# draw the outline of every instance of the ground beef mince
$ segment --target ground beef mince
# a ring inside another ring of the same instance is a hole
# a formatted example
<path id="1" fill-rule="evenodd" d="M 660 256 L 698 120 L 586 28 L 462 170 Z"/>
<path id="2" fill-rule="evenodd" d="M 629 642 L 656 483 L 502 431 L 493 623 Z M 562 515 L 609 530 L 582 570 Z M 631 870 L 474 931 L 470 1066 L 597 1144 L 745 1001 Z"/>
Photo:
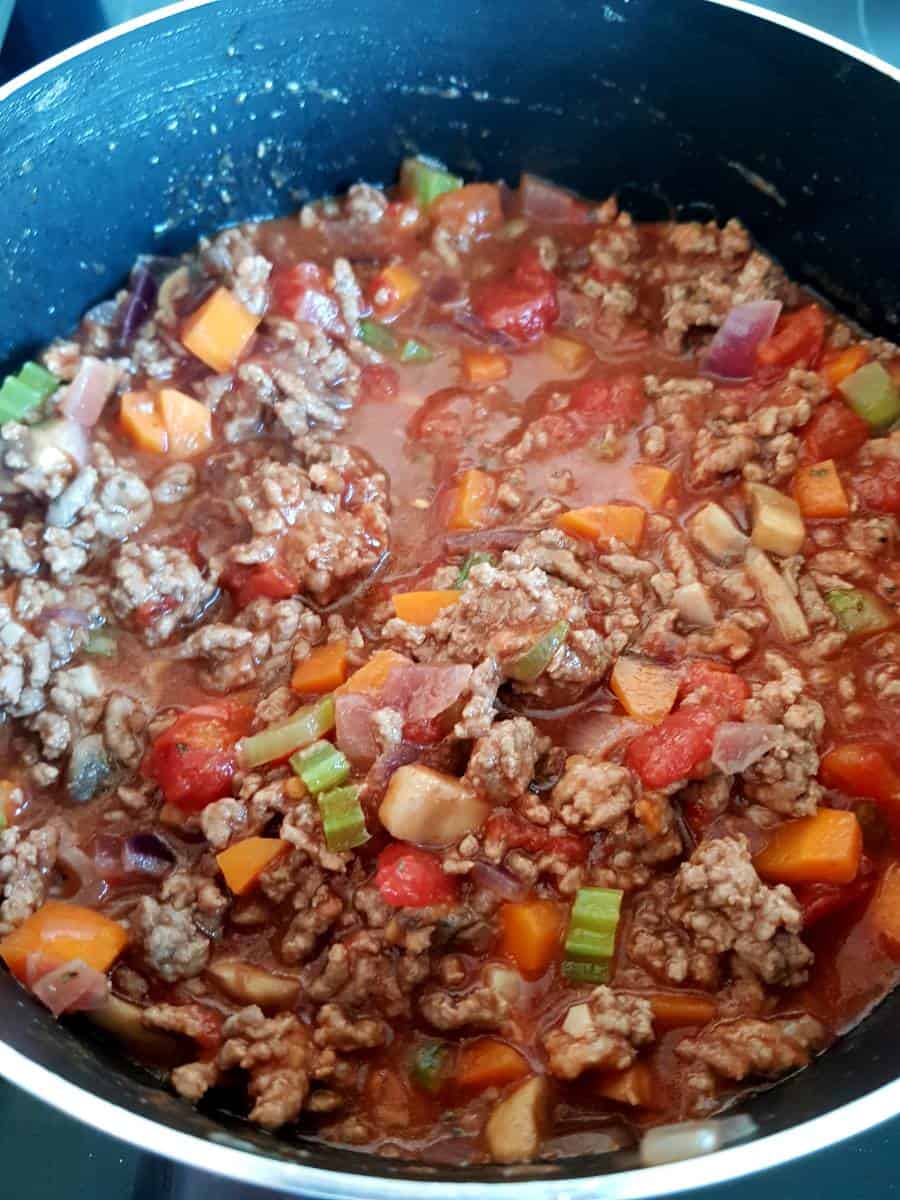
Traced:
<path id="1" fill-rule="evenodd" d="M 849 325 L 789 281 L 739 223 L 636 224 L 611 198 L 596 205 L 526 175 L 518 188 L 460 181 L 415 159 L 388 193 L 362 183 L 291 218 L 230 228 L 178 260 L 141 261 L 132 282 L 157 298 L 137 330 L 127 288 L 0 389 L 0 960 L 57 1017 L 93 1021 L 188 1102 L 239 1110 L 263 1128 L 435 1163 L 509 1162 L 589 1151 L 598 1132 L 624 1146 L 650 1125 L 715 1114 L 741 1094 L 804 1066 L 894 986 L 900 963 L 898 565 L 900 350 Z"/>

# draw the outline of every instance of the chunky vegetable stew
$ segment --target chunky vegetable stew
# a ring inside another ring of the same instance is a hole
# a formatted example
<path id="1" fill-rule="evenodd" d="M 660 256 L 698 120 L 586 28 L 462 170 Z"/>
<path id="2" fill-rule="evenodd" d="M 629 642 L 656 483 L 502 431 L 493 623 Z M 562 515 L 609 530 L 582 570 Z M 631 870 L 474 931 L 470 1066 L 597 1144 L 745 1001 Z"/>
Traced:
<path id="1" fill-rule="evenodd" d="M 76 1030 L 92 1023 L 191 1102 L 229 1106 L 265 1128 L 437 1163 L 510 1162 L 626 1146 L 648 1127 L 714 1113 L 737 1094 L 803 1067 L 894 986 L 900 959 L 900 634 L 897 630 L 900 350 L 866 335 L 789 282 L 738 222 L 636 225 L 613 199 L 592 204 L 527 174 L 517 188 L 462 181 L 425 160 L 408 160 L 388 193 L 361 183 L 290 218 L 225 230 L 182 259 L 141 258 L 126 289 L 1 384 L 0 631 L 0 957 L 26 990 Z"/>

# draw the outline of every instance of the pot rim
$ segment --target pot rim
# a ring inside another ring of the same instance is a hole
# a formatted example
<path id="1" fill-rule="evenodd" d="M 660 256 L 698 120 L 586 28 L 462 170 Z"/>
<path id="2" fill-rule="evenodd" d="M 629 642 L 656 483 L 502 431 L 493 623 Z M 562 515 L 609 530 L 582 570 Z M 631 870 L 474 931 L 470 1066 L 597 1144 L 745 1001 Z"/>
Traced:
<path id="1" fill-rule="evenodd" d="M 254 1147 L 240 1148 L 225 1143 L 239 1139 L 223 1130 L 221 1143 L 178 1130 L 109 1102 L 53 1072 L 0 1041 L 0 1076 L 61 1112 L 119 1140 L 183 1164 L 244 1183 L 329 1200 L 417 1200 L 421 1193 L 449 1187 L 464 1200 L 546 1200 L 594 1200 L 600 1191 L 604 1200 L 647 1200 L 737 1179 L 786 1163 L 869 1130 L 900 1112 L 900 1078 L 829 1112 L 783 1131 L 755 1138 L 707 1156 L 655 1167 L 635 1168 L 610 1174 L 569 1177 L 541 1176 L 531 1179 L 510 1178 L 489 1182 L 407 1179 L 371 1173 L 377 1160 L 365 1157 L 366 1173 L 324 1169 L 272 1157 Z M 139 29 L 218 2 L 214 0 L 179 0 L 166 6 L 117 25 L 72 45 L 0 86 L 0 103 L 85 53 Z M 800 20 L 762 8 L 748 0 L 705 0 L 783 27 L 846 55 L 900 83 L 900 69 L 873 54 Z"/>

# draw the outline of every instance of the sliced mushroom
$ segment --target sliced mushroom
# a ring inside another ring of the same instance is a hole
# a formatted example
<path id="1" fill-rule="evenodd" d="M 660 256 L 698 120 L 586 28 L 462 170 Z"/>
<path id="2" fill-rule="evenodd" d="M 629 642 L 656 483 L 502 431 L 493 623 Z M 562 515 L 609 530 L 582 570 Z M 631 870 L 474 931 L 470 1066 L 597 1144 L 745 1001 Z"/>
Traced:
<path id="1" fill-rule="evenodd" d="M 466 834 L 481 828 L 490 810 L 490 805 L 461 780 L 417 764 L 400 767 L 394 772 L 379 811 L 381 823 L 393 837 L 416 844 L 443 846 L 456 842 Z"/>
<path id="2" fill-rule="evenodd" d="M 496 1105 L 487 1122 L 485 1133 L 490 1156 L 496 1163 L 513 1163 L 533 1160 L 538 1153 L 542 1136 L 549 1123 L 550 1109 L 550 1085 L 545 1077 L 535 1076 L 522 1083 Z"/>
<path id="3" fill-rule="evenodd" d="M 246 1005 L 257 1005 L 263 1009 L 279 1010 L 293 1007 L 299 997 L 300 985 L 297 979 L 277 975 L 262 968 L 236 959 L 222 959 L 207 968 L 207 973 L 229 997 Z"/>
<path id="4" fill-rule="evenodd" d="M 808 624 L 797 600 L 784 577 L 775 567 L 765 552 L 751 545 L 746 553 L 746 568 L 770 611 L 786 641 L 794 643 L 807 639 L 810 635 Z"/>
<path id="5" fill-rule="evenodd" d="M 698 580 L 691 583 L 683 585 L 675 589 L 673 601 L 682 620 L 690 625 L 705 628 L 713 626 L 716 621 L 716 612 L 708 588 Z"/>
<path id="6" fill-rule="evenodd" d="M 751 541 L 760 549 L 786 557 L 798 553 L 805 538 L 805 526 L 799 506 L 793 498 L 769 486 L 756 483 L 747 483 L 745 488 L 751 504 L 752 524 Z"/>
<path id="7" fill-rule="evenodd" d="M 112 994 L 102 1005 L 86 1014 L 88 1020 L 97 1027 L 112 1035 L 137 1057 L 161 1066 L 169 1066 L 184 1062 L 191 1056 L 191 1043 L 174 1035 L 147 1028 L 142 1021 L 143 1007 Z"/>
<path id="8" fill-rule="evenodd" d="M 706 505 L 693 516 L 687 524 L 695 541 L 712 557 L 722 561 L 728 561 L 742 556 L 746 549 L 749 539 L 737 526 L 728 512 L 718 504 L 711 502 Z"/>

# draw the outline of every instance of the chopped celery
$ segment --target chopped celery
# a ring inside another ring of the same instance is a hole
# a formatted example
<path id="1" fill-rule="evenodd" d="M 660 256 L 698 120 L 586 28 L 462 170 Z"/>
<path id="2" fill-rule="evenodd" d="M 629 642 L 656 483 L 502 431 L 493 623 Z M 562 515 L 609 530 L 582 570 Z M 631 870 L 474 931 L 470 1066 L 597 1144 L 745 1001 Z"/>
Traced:
<path id="1" fill-rule="evenodd" d="M 421 158 L 410 158 L 403 161 L 401 169 L 401 185 L 404 191 L 420 208 L 427 209 L 439 195 L 462 188 L 462 179 L 451 174 L 438 165 Z"/>
<path id="2" fill-rule="evenodd" d="M 342 753 L 328 741 L 318 741 L 294 754 L 290 760 L 290 766 L 300 778 L 311 793 L 316 794 L 335 788 L 344 783 L 351 773 L 350 764 Z"/>
<path id="3" fill-rule="evenodd" d="M 432 361 L 434 355 L 431 349 L 426 345 L 414 339 L 406 339 L 401 347 L 399 355 L 400 361 L 406 363 L 412 362 L 421 363 L 426 363 Z"/>
<path id="4" fill-rule="evenodd" d="M 91 631 L 84 648 L 87 654 L 106 657 L 113 657 L 117 650 L 117 639 L 109 629 L 99 628 Z"/>
<path id="5" fill-rule="evenodd" d="M 610 972 L 608 963 L 566 960 L 562 964 L 562 975 L 571 982 L 581 983 L 602 984 L 608 980 Z"/>
<path id="6" fill-rule="evenodd" d="M 826 599 L 842 630 L 852 637 L 881 632 L 893 627 L 896 623 L 896 613 L 875 595 L 860 589 L 836 589 L 826 593 Z"/>
<path id="7" fill-rule="evenodd" d="M 560 621 L 537 640 L 527 652 L 505 668 L 507 676 L 519 682 L 530 683 L 535 681 L 547 667 L 568 634 L 569 624 L 565 621 Z"/>
<path id="8" fill-rule="evenodd" d="M 476 552 L 471 552 L 463 561 L 460 566 L 456 577 L 452 585 L 453 590 L 457 590 L 461 588 L 468 578 L 472 567 L 481 563 L 489 562 L 493 562 L 493 558 L 489 553 L 480 551 Z"/>
<path id="9" fill-rule="evenodd" d="M 622 894 L 621 890 L 597 887 L 585 887 L 578 890 L 572 909 L 570 919 L 570 928 L 581 928 L 603 932 L 615 930 L 620 917 Z"/>
<path id="10" fill-rule="evenodd" d="M 18 374 L 19 380 L 28 387 L 39 394 L 41 399 L 46 399 L 59 387 L 59 380 L 50 372 L 40 365 L 29 361 L 23 365 Z"/>
<path id="11" fill-rule="evenodd" d="M 357 335 L 364 344 L 380 353 L 387 355 L 397 355 L 399 348 L 397 340 L 391 331 L 383 325 L 370 319 L 361 319 L 357 327 Z"/>
<path id="12" fill-rule="evenodd" d="M 900 394 L 891 377 L 880 362 L 868 362 L 839 383 L 838 387 L 854 410 L 874 429 L 884 429 L 900 416 Z"/>
<path id="13" fill-rule="evenodd" d="M 565 950 L 567 958 L 601 961 L 612 958 L 615 946 L 615 930 L 601 931 L 576 927 L 570 927 L 565 943 Z"/>
<path id="14" fill-rule="evenodd" d="M 0 423 L 12 420 L 18 420 L 28 412 L 36 407 L 58 387 L 58 380 L 43 368 L 32 362 L 26 362 L 17 375 L 8 375 L 0 388 Z"/>
<path id="15" fill-rule="evenodd" d="M 419 1046 L 414 1053 L 410 1067 L 410 1074 L 414 1082 L 421 1088 L 430 1093 L 435 1093 L 440 1089 L 447 1071 L 449 1055 L 446 1047 L 442 1042 L 430 1041 Z"/>
<path id="16" fill-rule="evenodd" d="M 338 853 L 349 850 L 365 843 L 370 838 L 365 824 L 365 817 L 359 802 L 359 787 L 348 786 L 334 789 L 319 795 L 317 799 L 327 846 L 330 851 Z"/>
<path id="17" fill-rule="evenodd" d="M 315 704 L 303 707 L 282 723 L 242 740 L 240 744 L 240 754 L 243 767 L 251 768 L 290 756 L 293 752 L 316 741 L 333 728 L 335 721 L 335 708 L 333 696 L 327 695 Z"/>

